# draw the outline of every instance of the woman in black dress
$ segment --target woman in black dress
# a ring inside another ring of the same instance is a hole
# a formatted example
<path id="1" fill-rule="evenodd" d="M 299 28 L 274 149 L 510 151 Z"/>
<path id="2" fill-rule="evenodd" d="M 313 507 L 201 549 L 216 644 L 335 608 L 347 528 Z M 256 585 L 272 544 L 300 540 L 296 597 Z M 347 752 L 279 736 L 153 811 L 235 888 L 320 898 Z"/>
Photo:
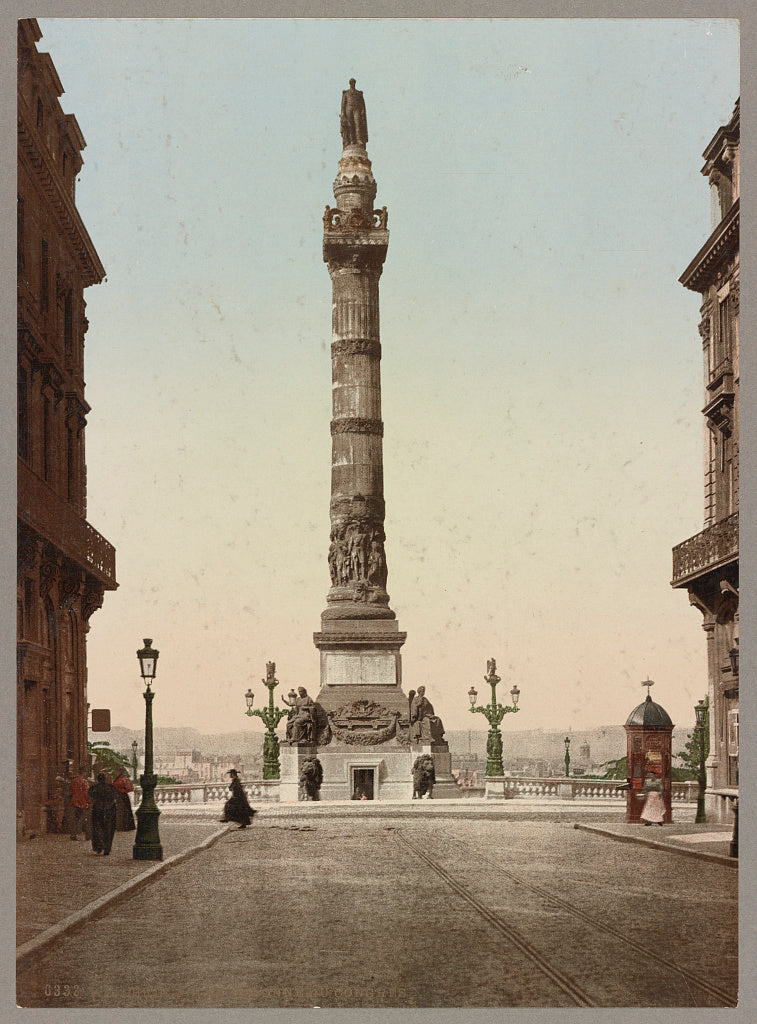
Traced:
<path id="1" fill-rule="evenodd" d="M 117 792 L 115 788 L 107 779 L 104 773 L 99 773 L 95 784 L 90 786 L 89 793 L 91 801 L 92 817 L 92 846 L 95 853 L 106 856 L 110 854 L 116 826 L 116 808 Z"/>
<path id="2" fill-rule="evenodd" d="M 224 807 L 224 816 L 220 820 L 224 822 L 235 821 L 240 823 L 240 828 L 246 828 L 250 823 L 253 816 L 256 812 L 249 804 L 237 771 L 232 768 L 228 773 L 231 777 L 230 789 L 232 795 Z"/>

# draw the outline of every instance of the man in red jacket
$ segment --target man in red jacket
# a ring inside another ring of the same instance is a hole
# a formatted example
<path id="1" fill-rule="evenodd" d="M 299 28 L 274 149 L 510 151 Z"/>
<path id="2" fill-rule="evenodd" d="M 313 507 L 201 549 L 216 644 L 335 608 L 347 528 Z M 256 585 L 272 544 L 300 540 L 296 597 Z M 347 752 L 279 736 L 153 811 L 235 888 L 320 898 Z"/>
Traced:
<path id="1" fill-rule="evenodd" d="M 77 775 L 71 780 L 69 801 L 71 810 L 70 817 L 70 840 L 78 840 L 78 831 L 82 831 L 86 840 L 90 839 L 90 823 L 89 819 L 90 809 L 89 783 L 86 777 L 88 770 L 86 766 L 81 766 Z"/>

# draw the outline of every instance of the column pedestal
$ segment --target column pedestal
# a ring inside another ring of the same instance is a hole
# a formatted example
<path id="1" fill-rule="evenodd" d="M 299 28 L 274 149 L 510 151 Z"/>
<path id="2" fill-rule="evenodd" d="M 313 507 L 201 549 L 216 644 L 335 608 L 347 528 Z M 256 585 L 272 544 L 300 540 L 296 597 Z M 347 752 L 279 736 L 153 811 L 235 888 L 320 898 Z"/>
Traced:
<path id="1" fill-rule="evenodd" d="M 301 743 L 290 745 L 285 742 L 280 747 L 280 765 L 279 802 L 297 802 L 299 798 L 299 780 L 301 768 L 305 761 L 315 758 L 318 754 L 318 748 L 316 744 L 308 743 Z"/>

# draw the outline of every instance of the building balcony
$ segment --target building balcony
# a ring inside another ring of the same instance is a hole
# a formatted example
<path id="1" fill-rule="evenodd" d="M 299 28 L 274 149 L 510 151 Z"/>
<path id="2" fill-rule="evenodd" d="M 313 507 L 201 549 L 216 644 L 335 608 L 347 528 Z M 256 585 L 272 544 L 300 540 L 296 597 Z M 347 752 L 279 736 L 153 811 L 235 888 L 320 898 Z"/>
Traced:
<path id="1" fill-rule="evenodd" d="M 22 459 L 18 459 L 18 518 L 65 555 L 75 561 L 105 586 L 106 590 L 114 590 L 117 586 L 115 571 L 115 548 L 48 485 L 33 472 Z"/>
<path id="2" fill-rule="evenodd" d="M 672 587 L 683 587 L 696 578 L 738 559 L 738 528 L 739 516 L 736 512 L 676 546 L 673 550 L 673 577 L 671 583 Z"/>
<path id="3" fill-rule="evenodd" d="M 710 376 L 710 380 L 707 386 L 707 403 L 702 411 L 708 422 L 708 426 L 722 430 L 730 436 L 733 428 L 733 410 L 735 395 L 733 366 L 730 358 L 723 359 Z"/>

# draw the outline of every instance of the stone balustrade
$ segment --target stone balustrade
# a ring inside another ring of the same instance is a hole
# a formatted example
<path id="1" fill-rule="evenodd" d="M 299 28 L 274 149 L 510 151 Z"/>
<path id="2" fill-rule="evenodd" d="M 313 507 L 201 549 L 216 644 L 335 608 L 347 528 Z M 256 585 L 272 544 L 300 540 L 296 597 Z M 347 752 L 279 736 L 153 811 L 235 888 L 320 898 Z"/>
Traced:
<path id="1" fill-rule="evenodd" d="M 504 777 L 504 794 L 506 799 L 539 800 L 573 799 L 583 801 L 616 800 L 620 803 L 625 801 L 626 791 L 619 789 L 620 782 L 597 779 L 524 778 Z M 157 804 L 166 806 L 214 804 L 224 803 L 229 797 L 228 783 L 218 782 L 156 787 L 154 795 Z M 257 780 L 243 785 L 251 803 L 270 803 L 279 801 L 279 780 Z M 697 800 L 698 784 L 693 782 L 672 782 L 671 795 L 673 804 L 693 803 Z M 460 798 L 484 798 L 484 787 L 467 787 L 460 789 Z M 139 804 L 141 797 L 140 787 L 134 787 L 135 806 Z"/>
<path id="2" fill-rule="evenodd" d="M 506 798 L 516 798 L 534 800 L 545 799 L 612 800 L 625 801 L 627 790 L 619 789 L 620 781 L 584 778 L 519 778 L 505 777 L 504 782 Z M 697 782 L 673 782 L 671 786 L 671 798 L 673 803 L 687 803 L 696 801 L 698 786 Z"/>
<path id="3" fill-rule="evenodd" d="M 170 806 L 181 805 L 222 804 L 230 797 L 229 782 L 217 782 L 213 783 L 196 783 L 155 787 L 154 797 L 157 804 Z M 258 780 L 243 785 L 249 801 L 260 802 L 279 802 L 279 780 Z M 141 787 L 136 786 L 134 790 L 134 801 L 136 807 L 141 800 Z"/>

